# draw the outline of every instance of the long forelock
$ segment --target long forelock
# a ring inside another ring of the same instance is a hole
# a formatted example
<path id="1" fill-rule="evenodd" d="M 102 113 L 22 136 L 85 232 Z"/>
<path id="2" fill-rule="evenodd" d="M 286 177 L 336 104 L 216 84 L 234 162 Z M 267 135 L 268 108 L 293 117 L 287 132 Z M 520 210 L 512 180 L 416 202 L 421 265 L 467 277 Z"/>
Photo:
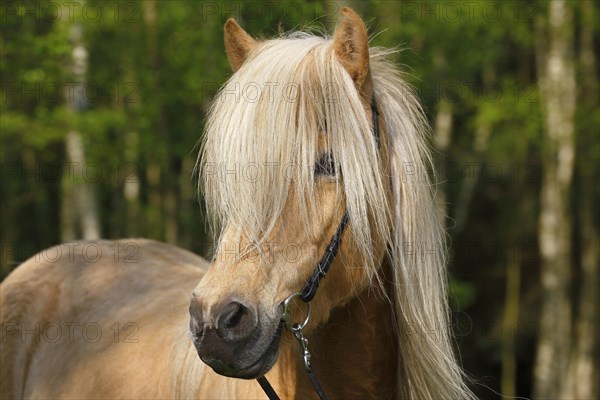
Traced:
<path id="1" fill-rule="evenodd" d="M 325 142 L 339 169 L 339 190 L 344 193 L 353 229 L 353 240 L 367 264 L 373 264 L 372 243 L 372 226 L 377 228 L 379 238 L 389 235 L 389 219 L 381 164 L 369 122 L 354 84 L 334 55 L 330 39 L 304 34 L 296 34 L 287 39 L 277 39 L 261 43 L 255 53 L 225 85 L 215 99 L 209 113 L 200 166 L 203 189 L 212 226 L 220 227 L 214 231 L 218 234 L 229 224 L 242 227 L 238 232 L 254 244 L 264 240 L 277 224 L 293 192 L 300 211 L 298 219 L 304 223 L 307 233 L 317 214 L 314 193 L 314 169 L 320 132 L 326 128 Z"/>

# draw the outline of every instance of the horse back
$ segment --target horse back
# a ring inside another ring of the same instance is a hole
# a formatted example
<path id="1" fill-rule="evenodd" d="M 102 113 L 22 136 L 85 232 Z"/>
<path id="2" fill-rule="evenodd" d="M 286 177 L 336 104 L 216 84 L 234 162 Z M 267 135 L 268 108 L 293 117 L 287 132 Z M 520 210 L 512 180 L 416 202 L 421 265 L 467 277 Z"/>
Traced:
<path id="1" fill-rule="evenodd" d="M 152 385 L 131 385 L 132 380 L 153 379 L 158 369 L 149 370 L 143 363 L 157 363 L 168 367 L 170 347 L 189 342 L 187 334 L 187 311 L 190 293 L 201 278 L 207 266 L 205 259 L 174 246 L 145 239 L 127 239 L 115 241 L 95 241 L 66 243 L 43 251 L 20 265 L 0 285 L 0 318 L 1 324 L 0 357 L 0 397 L 4 399 L 19 398 L 41 398 L 96 397 L 150 397 L 160 397 L 169 391 L 159 381 Z M 127 393 L 128 387 L 142 387 L 144 392 Z"/>

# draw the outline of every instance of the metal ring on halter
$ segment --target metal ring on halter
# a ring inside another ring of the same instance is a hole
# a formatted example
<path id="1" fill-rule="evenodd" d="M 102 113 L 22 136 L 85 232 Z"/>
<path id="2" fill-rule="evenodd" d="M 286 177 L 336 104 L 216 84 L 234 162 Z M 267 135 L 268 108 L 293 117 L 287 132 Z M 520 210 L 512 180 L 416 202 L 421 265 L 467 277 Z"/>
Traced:
<path id="1" fill-rule="evenodd" d="M 303 293 L 299 292 L 295 292 L 284 300 L 283 305 L 283 313 L 281 318 L 284 322 L 287 330 L 293 333 L 301 330 L 309 323 L 310 317 L 311 306 L 310 302 L 306 303 L 307 307 L 307 311 L 305 319 L 301 324 L 292 322 L 292 317 L 290 308 L 290 304 L 292 300 L 296 297 L 301 297 Z"/>

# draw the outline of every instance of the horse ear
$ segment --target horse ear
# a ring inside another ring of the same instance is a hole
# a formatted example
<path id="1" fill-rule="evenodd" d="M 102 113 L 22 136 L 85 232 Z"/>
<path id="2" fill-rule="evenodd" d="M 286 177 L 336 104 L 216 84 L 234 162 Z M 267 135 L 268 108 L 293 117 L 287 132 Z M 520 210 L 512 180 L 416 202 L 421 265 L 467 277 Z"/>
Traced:
<path id="1" fill-rule="evenodd" d="M 334 52 L 359 89 L 362 88 L 369 75 L 369 52 L 367 31 L 364 23 L 358 14 L 348 7 L 341 8 L 341 14 L 333 36 L 333 40 Z"/>
<path id="2" fill-rule="evenodd" d="M 224 39 L 227 56 L 233 72 L 236 72 L 242 65 L 247 58 L 249 54 L 255 47 L 257 43 L 247 32 L 245 32 L 233 18 L 229 18 L 224 25 Z"/>

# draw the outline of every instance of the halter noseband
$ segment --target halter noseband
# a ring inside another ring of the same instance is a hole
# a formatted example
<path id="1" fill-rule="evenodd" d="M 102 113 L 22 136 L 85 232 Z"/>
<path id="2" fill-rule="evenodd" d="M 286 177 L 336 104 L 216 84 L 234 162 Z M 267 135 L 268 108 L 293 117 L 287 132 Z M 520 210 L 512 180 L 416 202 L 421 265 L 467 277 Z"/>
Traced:
<path id="1" fill-rule="evenodd" d="M 305 283 L 300 292 L 293 293 L 283 303 L 284 312 L 283 310 L 282 320 L 287 330 L 294 334 L 300 345 L 306 371 L 316 392 L 321 400 L 328 400 L 314 373 L 310 362 L 311 358 L 311 354 L 308 350 L 308 341 L 303 335 L 302 330 L 308 322 L 310 317 L 310 303 L 313 299 L 319 287 L 321 279 L 325 277 L 330 268 L 332 263 L 338 252 L 341 243 L 341 239 L 350 217 L 347 209 L 343 215 L 335 233 L 332 237 L 324 253 L 312 274 Z M 291 314 L 289 307 L 291 300 L 296 297 L 298 297 L 307 304 L 307 315 L 303 323 L 292 323 Z M 376 142 L 378 148 L 380 148 L 379 115 L 376 102 L 373 96 L 371 105 L 373 128 L 373 132 Z M 281 400 L 264 375 L 257 379 L 262 388 L 270 400 Z"/>

